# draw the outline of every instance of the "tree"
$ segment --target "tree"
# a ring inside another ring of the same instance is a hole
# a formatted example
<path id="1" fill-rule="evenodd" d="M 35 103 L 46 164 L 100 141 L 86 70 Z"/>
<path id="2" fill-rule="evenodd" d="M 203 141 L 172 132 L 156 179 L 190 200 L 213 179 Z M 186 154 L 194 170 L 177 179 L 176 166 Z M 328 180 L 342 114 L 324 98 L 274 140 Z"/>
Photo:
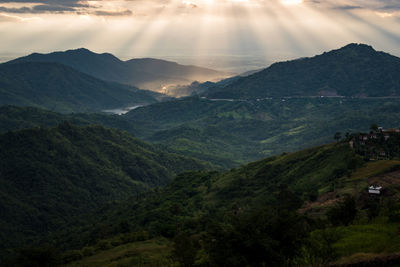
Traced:
<path id="1" fill-rule="evenodd" d="M 349 195 L 346 195 L 344 199 L 329 210 L 327 213 L 328 218 L 333 225 L 349 225 L 354 219 L 357 213 L 355 198 Z"/>
<path id="2" fill-rule="evenodd" d="M 316 230 L 312 232 L 302 248 L 302 260 L 300 261 L 301 265 L 308 266 L 328 266 L 328 263 L 335 260 L 339 256 L 332 245 L 338 240 L 338 235 L 333 227 L 332 229 Z"/>
<path id="3" fill-rule="evenodd" d="M 185 233 L 180 233 L 175 237 L 174 241 L 172 253 L 172 256 L 175 261 L 179 262 L 180 265 L 184 267 L 188 267 L 193 266 L 194 263 L 196 258 L 198 245 L 197 240 Z"/>
<path id="4" fill-rule="evenodd" d="M 376 123 L 373 123 L 372 125 L 371 123 L 370 130 L 377 132 L 378 130 L 378 125 Z"/>
<path id="5" fill-rule="evenodd" d="M 237 216 L 232 216 L 228 222 L 224 223 L 215 223 L 209 227 L 204 241 L 205 243 L 204 247 L 209 256 L 211 266 L 290 266 L 294 259 L 299 256 L 302 243 L 306 235 L 305 223 L 301 216 L 294 211 L 284 210 L 279 210 L 274 207 L 267 206 L 242 213 Z"/>
<path id="6" fill-rule="evenodd" d="M 338 141 L 341 139 L 341 132 L 336 132 L 334 136 L 334 138 L 337 142 Z"/>
<path id="7" fill-rule="evenodd" d="M 48 244 L 46 244 L 39 247 L 27 247 L 23 248 L 18 251 L 18 255 L 14 264 L 14 266 L 20 266 L 41 267 L 47 267 L 57 266 L 60 262 L 60 256 L 59 252 L 56 248 Z"/>

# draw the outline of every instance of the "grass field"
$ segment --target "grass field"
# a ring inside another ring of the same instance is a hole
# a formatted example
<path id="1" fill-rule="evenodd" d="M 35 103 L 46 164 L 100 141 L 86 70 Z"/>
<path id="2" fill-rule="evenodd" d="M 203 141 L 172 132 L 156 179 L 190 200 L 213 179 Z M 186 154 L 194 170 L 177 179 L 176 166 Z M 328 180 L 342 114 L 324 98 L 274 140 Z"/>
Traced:
<path id="1" fill-rule="evenodd" d="M 168 258 L 171 250 L 171 242 L 163 238 L 154 239 L 145 241 L 130 243 L 97 252 L 93 255 L 63 266 L 68 267 L 95 267 L 108 266 L 112 267 L 135 266 L 172 266 L 172 261 Z"/>
<path id="2" fill-rule="evenodd" d="M 339 257 L 338 263 L 345 263 L 354 262 L 362 260 L 366 260 L 378 257 L 384 257 L 400 251 L 400 243 L 399 224 L 379 222 L 379 218 L 377 223 L 362 225 L 341 226 L 333 229 L 339 238 L 333 246 Z"/>

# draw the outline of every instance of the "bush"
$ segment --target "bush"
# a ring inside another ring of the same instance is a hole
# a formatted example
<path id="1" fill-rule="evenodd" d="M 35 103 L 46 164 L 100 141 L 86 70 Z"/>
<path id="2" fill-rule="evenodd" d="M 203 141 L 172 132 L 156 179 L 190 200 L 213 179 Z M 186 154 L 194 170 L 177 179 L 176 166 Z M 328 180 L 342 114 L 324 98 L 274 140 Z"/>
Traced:
<path id="1" fill-rule="evenodd" d="M 93 247 L 84 247 L 82 250 L 82 254 L 84 257 L 88 257 L 94 255 L 95 251 Z"/>
<path id="2" fill-rule="evenodd" d="M 96 249 L 101 250 L 106 250 L 111 248 L 112 247 L 110 243 L 110 242 L 103 240 L 99 240 L 101 241 L 98 241 L 96 245 Z"/>
<path id="3" fill-rule="evenodd" d="M 328 209 L 327 215 L 329 220 L 332 224 L 336 226 L 339 225 L 349 225 L 354 219 L 357 213 L 356 204 L 354 197 L 347 195 L 346 195 L 344 199 L 329 210 Z"/>
<path id="4" fill-rule="evenodd" d="M 77 250 L 66 251 L 62 256 L 62 261 L 65 263 L 67 263 L 79 260 L 83 258 L 83 253 L 81 251 Z"/>

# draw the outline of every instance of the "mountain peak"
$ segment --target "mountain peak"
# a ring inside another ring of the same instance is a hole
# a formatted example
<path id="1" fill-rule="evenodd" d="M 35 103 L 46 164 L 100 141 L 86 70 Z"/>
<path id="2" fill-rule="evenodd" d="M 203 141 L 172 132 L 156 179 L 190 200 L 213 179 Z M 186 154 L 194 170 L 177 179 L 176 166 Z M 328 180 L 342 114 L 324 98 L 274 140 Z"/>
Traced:
<path id="1" fill-rule="evenodd" d="M 81 56 L 99 56 L 113 58 L 111 59 L 120 61 L 118 58 L 113 55 L 109 53 L 96 53 L 86 48 L 80 48 L 76 49 L 73 49 L 67 50 L 63 52 L 55 52 L 52 54 L 71 54 Z"/>
<path id="2" fill-rule="evenodd" d="M 325 54 L 341 55 L 346 54 L 357 55 L 357 56 L 365 54 L 368 54 L 377 53 L 377 52 L 372 46 L 360 43 L 351 43 L 339 49 L 324 53 Z"/>
<path id="3" fill-rule="evenodd" d="M 375 51 L 373 47 L 369 45 L 360 43 L 351 43 L 345 46 L 338 50 L 354 49 L 372 50 Z"/>
<path id="4" fill-rule="evenodd" d="M 72 49 L 64 51 L 67 53 L 69 52 L 72 53 L 89 54 L 96 54 L 90 50 L 86 48 L 76 48 L 78 49 Z"/>

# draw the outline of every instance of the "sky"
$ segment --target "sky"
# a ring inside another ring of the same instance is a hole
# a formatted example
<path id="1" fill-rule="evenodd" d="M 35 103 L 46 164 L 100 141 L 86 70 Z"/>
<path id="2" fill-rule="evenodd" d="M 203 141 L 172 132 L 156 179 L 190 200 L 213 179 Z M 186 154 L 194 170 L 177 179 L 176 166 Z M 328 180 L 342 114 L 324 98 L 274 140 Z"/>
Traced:
<path id="1" fill-rule="evenodd" d="M 170 59 L 186 64 L 194 64 L 219 68 L 228 68 L 232 65 L 240 65 L 244 71 L 277 61 L 310 56 L 341 47 L 349 43 L 365 43 L 371 45 L 376 49 L 400 56 L 400 0 L 198 0 L 105 0 L 97 1 L 75 0 L 0 0 L 0 62 L 34 52 L 44 53 L 84 47 L 98 53 L 109 52 L 123 59 L 143 57 L 154 57 Z"/>

